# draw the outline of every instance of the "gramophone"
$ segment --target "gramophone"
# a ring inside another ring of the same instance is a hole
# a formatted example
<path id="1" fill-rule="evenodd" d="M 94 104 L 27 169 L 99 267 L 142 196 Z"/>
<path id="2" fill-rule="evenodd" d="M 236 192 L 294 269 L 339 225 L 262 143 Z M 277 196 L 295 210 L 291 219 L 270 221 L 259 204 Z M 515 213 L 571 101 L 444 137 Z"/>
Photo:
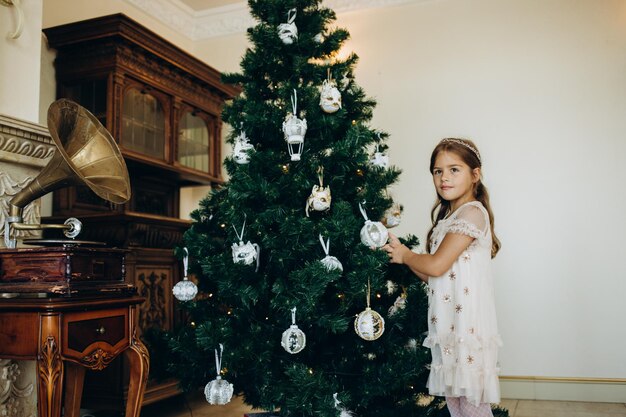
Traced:
<path id="1" fill-rule="evenodd" d="M 22 217 L 23 209 L 30 202 L 52 191 L 74 185 L 85 185 L 101 198 L 116 204 L 123 204 L 129 200 L 131 192 L 127 168 L 118 146 L 110 134 L 90 112 L 76 103 L 65 98 L 54 102 L 49 108 L 47 116 L 48 127 L 57 150 L 51 160 L 31 183 L 9 201 L 9 211 L 4 227 L 4 239 L 7 249 L 0 250 L 0 294 L 5 297 L 25 295 L 60 295 L 69 296 L 77 294 L 126 294 L 134 292 L 134 287 L 124 283 L 125 268 L 124 259 L 126 250 L 105 247 L 105 243 L 75 240 L 82 228 L 82 224 L 77 218 L 69 218 L 62 224 L 25 224 Z M 35 245 L 39 247 L 16 247 L 15 230 L 61 229 L 67 239 L 37 239 L 23 240 L 24 244 Z"/>

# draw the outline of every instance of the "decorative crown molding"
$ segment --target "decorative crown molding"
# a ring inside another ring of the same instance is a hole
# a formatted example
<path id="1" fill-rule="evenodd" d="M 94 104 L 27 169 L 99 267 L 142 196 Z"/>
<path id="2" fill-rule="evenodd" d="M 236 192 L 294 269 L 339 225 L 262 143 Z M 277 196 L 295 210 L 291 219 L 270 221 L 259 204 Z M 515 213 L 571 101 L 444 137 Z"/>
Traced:
<path id="1" fill-rule="evenodd" d="M 193 41 L 199 41 L 215 37 L 245 32 L 247 28 L 254 25 L 255 21 L 249 13 L 247 3 L 244 1 L 231 5 L 206 9 L 202 11 L 195 11 L 186 5 L 180 0 L 124 0 L 159 20 L 175 31 L 189 38 Z M 400 5 L 424 0 L 324 0 L 324 6 L 333 9 L 337 14 L 360 10 Z"/>

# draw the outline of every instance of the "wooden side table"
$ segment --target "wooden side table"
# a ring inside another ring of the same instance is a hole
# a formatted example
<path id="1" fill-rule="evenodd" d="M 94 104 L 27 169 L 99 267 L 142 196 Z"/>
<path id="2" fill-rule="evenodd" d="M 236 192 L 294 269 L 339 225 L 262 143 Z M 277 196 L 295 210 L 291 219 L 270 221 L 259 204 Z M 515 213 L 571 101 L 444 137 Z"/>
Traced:
<path id="1" fill-rule="evenodd" d="M 37 361 L 38 409 L 39 417 L 61 417 L 64 374 L 66 379 L 65 392 L 65 417 L 79 417 L 80 402 L 86 369 L 102 370 L 121 353 L 126 354 L 130 369 L 126 417 L 138 417 L 149 372 L 149 352 L 135 334 L 136 308 L 145 299 L 135 296 L 100 298 L 71 297 L 65 298 L 17 298 L 0 300 L 0 358 Z"/>

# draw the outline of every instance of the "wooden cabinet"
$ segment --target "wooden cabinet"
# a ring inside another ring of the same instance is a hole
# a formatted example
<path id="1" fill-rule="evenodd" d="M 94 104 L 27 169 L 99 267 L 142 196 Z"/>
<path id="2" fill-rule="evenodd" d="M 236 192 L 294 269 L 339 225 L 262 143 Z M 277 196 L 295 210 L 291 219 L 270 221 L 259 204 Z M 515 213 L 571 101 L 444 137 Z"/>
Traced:
<path id="1" fill-rule="evenodd" d="M 183 234 L 191 223 L 179 219 L 180 187 L 190 185 L 216 185 L 222 183 L 221 164 L 221 110 L 223 103 L 237 93 L 236 88 L 220 83 L 220 73 L 122 14 L 117 14 L 51 28 L 44 29 L 50 47 L 58 51 L 55 63 L 58 96 L 72 99 L 90 110 L 112 134 L 119 146 L 128 166 L 132 191 L 132 198 L 123 205 L 113 205 L 102 200 L 85 187 L 71 187 L 54 192 L 54 219 L 76 216 L 85 224 L 80 239 L 102 241 L 113 246 L 131 250 L 126 257 L 127 281 L 138 288 L 138 294 L 147 300 L 138 310 L 139 331 L 153 327 L 169 331 L 177 322 L 171 288 L 181 277 L 179 261 L 173 256 L 173 247 L 181 245 Z M 89 381 L 85 395 L 109 404 L 116 398 L 123 398 L 124 369 L 111 373 L 104 379 Z M 175 382 L 155 383 L 151 380 L 145 393 L 145 404 L 176 393 Z M 98 393 L 88 394 L 93 386 Z"/>

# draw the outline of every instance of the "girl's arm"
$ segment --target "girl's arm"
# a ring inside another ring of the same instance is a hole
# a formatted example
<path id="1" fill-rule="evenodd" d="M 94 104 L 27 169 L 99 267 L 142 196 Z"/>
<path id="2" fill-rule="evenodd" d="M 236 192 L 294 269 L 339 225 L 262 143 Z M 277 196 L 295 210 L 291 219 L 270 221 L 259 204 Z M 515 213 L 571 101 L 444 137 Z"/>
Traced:
<path id="1" fill-rule="evenodd" d="M 450 269 L 456 259 L 467 249 L 474 239 L 470 236 L 451 233 L 446 234 L 443 240 L 437 250 L 434 254 L 417 254 L 401 243 L 395 235 L 389 232 L 389 243 L 382 247 L 388 254 L 392 263 L 406 264 L 419 278 L 427 283 L 429 277 L 438 277 L 442 275 Z"/>

